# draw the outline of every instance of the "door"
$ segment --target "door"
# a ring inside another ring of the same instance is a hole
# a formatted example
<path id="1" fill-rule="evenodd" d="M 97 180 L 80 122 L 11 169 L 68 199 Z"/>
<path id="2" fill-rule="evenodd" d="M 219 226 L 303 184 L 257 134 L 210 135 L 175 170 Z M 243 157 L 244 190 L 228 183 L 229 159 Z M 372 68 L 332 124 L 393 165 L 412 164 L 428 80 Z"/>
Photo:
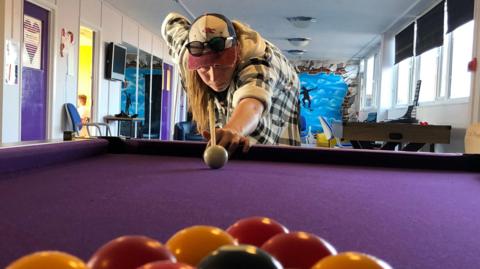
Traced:
<path id="1" fill-rule="evenodd" d="M 47 95 L 48 67 L 48 27 L 49 12 L 42 8 L 31 3 L 24 1 L 23 38 L 23 56 L 22 79 L 21 120 L 21 141 L 38 140 L 44 140 L 46 136 Z"/>

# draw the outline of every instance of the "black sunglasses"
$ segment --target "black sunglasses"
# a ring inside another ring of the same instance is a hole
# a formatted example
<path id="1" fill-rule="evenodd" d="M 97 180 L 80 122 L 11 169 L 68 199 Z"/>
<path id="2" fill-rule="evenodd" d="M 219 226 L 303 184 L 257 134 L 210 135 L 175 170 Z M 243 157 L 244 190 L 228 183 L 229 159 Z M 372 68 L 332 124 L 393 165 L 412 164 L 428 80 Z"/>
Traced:
<path id="1" fill-rule="evenodd" d="M 191 55 L 196 56 L 201 56 L 206 48 L 207 48 L 215 52 L 220 52 L 227 48 L 231 47 L 234 43 L 235 37 L 213 37 L 207 42 L 195 41 L 189 42 L 186 46 Z"/>

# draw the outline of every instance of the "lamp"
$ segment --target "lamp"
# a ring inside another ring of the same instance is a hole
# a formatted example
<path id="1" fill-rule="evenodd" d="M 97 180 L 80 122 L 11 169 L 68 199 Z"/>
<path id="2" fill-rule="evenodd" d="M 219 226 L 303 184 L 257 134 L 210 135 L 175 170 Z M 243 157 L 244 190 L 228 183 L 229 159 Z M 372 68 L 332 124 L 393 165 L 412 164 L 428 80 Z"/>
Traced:
<path id="1" fill-rule="evenodd" d="M 308 45 L 311 39 L 309 38 L 287 38 L 291 45 L 296 46 L 303 47 Z"/>
<path id="2" fill-rule="evenodd" d="M 294 55 L 303 55 L 306 51 L 307 50 L 295 49 L 294 49 L 287 50 L 288 53 Z"/>
<path id="3" fill-rule="evenodd" d="M 297 16 L 293 17 L 287 17 L 287 21 L 288 19 L 295 27 L 300 28 L 307 28 L 312 22 L 316 22 L 316 19 L 312 17 L 304 16 Z"/>

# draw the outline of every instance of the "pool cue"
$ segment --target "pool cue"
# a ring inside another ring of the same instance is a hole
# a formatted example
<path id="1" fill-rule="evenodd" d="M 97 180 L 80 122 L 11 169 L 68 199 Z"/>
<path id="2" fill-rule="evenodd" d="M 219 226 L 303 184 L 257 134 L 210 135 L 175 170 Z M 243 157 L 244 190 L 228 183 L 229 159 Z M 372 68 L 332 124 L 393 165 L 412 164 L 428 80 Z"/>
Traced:
<path id="1" fill-rule="evenodd" d="M 211 146 L 215 146 L 216 144 L 215 125 L 215 120 L 214 103 L 213 98 L 209 98 L 208 105 L 209 122 L 210 130 L 210 136 Z"/>

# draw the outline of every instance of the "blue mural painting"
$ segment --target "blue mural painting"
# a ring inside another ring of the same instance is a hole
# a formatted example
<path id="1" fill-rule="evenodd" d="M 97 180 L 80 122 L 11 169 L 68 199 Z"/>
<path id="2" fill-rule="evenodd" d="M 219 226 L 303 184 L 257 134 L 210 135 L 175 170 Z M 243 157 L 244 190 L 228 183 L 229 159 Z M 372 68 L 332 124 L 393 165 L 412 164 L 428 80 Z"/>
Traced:
<path id="1" fill-rule="evenodd" d="M 135 114 L 136 108 L 136 71 L 136 66 L 127 66 L 125 73 L 125 81 L 122 88 L 121 95 L 121 110 L 125 112 L 126 114 L 131 115 Z"/>
<path id="2" fill-rule="evenodd" d="M 145 118 L 145 75 L 156 74 L 161 75 L 161 70 L 157 69 L 144 68 L 140 68 L 138 74 L 138 98 L 136 98 L 136 90 L 135 86 L 137 73 L 136 72 L 136 66 L 126 67 L 126 71 L 125 78 L 126 82 L 122 90 L 121 103 L 121 110 L 130 115 L 137 114 L 139 118 Z M 138 99 L 138 106 L 137 111 L 135 111 L 137 103 Z"/>
<path id="3" fill-rule="evenodd" d="M 319 120 L 319 116 L 323 116 L 330 122 L 334 120 L 340 121 L 342 118 L 342 104 L 348 89 L 348 85 L 345 82 L 342 76 L 332 73 L 320 73 L 314 74 L 304 73 L 300 73 L 299 76 L 301 83 L 301 88 L 299 97 L 300 105 L 300 115 L 304 117 L 307 131 L 310 130 L 312 134 L 321 133 L 323 130 Z"/>

